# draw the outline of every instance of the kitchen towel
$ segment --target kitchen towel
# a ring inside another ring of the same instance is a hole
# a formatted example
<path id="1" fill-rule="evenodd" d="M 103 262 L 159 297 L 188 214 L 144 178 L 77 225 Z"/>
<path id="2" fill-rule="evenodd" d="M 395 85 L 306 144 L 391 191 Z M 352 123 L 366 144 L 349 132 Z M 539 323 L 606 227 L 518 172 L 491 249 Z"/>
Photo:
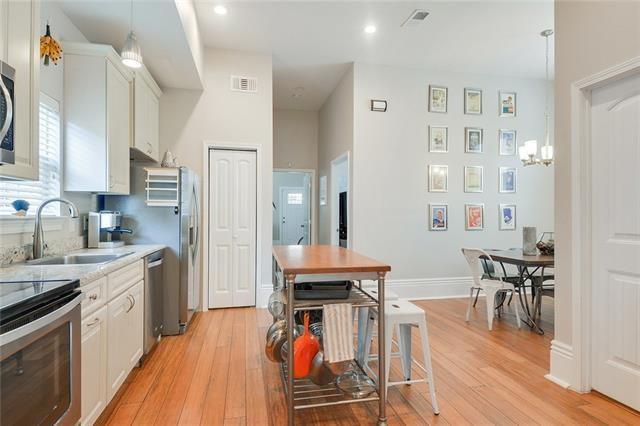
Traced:
<path id="1" fill-rule="evenodd" d="M 346 361 L 354 358 L 353 332 L 352 305 L 347 303 L 334 304 L 324 305 L 323 320 L 323 346 L 325 360 L 331 363 Z"/>

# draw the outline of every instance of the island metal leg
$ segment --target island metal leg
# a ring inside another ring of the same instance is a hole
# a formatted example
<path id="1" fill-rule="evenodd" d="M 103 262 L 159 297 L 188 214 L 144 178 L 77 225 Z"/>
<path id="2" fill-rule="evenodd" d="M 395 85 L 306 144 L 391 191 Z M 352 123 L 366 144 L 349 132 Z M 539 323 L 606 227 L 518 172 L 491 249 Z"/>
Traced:
<path id="1" fill-rule="evenodd" d="M 386 357 L 385 348 L 385 291 L 385 273 L 379 273 L 378 277 L 378 351 L 379 355 L 378 360 L 378 384 L 380 401 L 379 399 L 379 411 L 378 426 L 387 426 L 386 407 L 386 386 L 385 355 Z"/>
<path id="2" fill-rule="evenodd" d="M 293 365 L 294 361 L 294 329 L 295 325 L 294 312 L 294 291 L 295 275 L 288 275 L 285 277 L 287 296 L 287 309 L 286 313 L 287 325 L 287 339 L 288 343 L 287 360 L 287 393 L 286 391 L 287 413 L 288 425 L 293 426 L 295 421 L 294 400 L 294 370 Z"/>

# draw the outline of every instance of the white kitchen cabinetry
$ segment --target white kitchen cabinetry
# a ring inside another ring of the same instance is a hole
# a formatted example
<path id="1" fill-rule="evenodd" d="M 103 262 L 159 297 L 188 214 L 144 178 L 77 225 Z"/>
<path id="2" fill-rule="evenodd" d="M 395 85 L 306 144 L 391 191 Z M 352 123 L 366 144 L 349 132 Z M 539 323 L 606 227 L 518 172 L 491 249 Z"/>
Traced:
<path id="1" fill-rule="evenodd" d="M 64 43 L 64 124 L 65 130 L 64 159 L 65 191 L 73 191 L 124 194 L 129 194 L 129 149 L 132 131 L 131 122 L 131 84 L 133 77 L 131 71 L 122 65 L 119 57 L 111 46 L 85 43 Z"/>
<path id="2" fill-rule="evenodd" d="M 138 260 L 82 287 L 82 291 L 86 296 L 82 306 L 82 416 L 81 425 L 92 425 L 124 382 L 128 375 L 143 356 L 144 299 L 144 265 L 142 260 Z"/>
<path id="3" fill-rule="evenodd" d="M 134 82 L 134 135 L 131 147 L 131 156 L 136 159 L 147 161 L 151 160 L 156 162 L 160 160 L 159 139 L 159 99 L 162 94 L 160 89 L 144 65 L 135 71 Z"/>
<path id="4" fill-rule="evenodd" d="M 14 129 L 15 165 L 0 165 L 0 179 L 39 180 L 39 66 L 40 1 L 34 0 L 26 0 L 20 1 L 0 0 L 0 59 L 15 69 L 15 75 L 14 96 L 15 100 Z"/>
<path id="5" fill-rule="evenodd" d="M 106 383 L 107 365 L 107 307 L 103 306 L 94 313 L 86 316 L 82 321 L 82 333 L 81 346 L 82 350 L 81 385 L 82 394 L 81 405 L 81 416 L 83 425 L 93 424 L 107 405 Z"/>

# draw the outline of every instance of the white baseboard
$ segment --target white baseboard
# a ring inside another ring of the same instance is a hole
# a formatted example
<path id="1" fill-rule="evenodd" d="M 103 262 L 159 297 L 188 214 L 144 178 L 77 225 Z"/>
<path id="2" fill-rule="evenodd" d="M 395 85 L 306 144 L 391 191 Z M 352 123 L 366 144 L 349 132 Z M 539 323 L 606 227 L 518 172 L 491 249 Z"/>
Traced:
<path id="1" fill-rule="evenodd" d="M 575 361 L 572 346 L 556 340 L 551 340 L 550 359 L 550 373 L 544 377 L 564 388 L 569 388 L 573 382 L 575 384 Z"/>

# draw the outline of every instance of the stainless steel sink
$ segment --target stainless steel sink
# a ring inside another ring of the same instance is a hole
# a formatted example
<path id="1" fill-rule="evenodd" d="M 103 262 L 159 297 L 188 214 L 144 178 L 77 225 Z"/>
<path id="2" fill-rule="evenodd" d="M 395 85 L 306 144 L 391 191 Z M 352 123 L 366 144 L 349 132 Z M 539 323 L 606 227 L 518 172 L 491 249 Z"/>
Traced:
<path id="1" fill-rule="evenodd" d="M 102 264 L 110 262 L 131 254 L 131 253 L 113 254 L 81 254 L 49 257 L 33 260 L 27 262 L 28 265 L 73 265 L 96 264 Z"/>

